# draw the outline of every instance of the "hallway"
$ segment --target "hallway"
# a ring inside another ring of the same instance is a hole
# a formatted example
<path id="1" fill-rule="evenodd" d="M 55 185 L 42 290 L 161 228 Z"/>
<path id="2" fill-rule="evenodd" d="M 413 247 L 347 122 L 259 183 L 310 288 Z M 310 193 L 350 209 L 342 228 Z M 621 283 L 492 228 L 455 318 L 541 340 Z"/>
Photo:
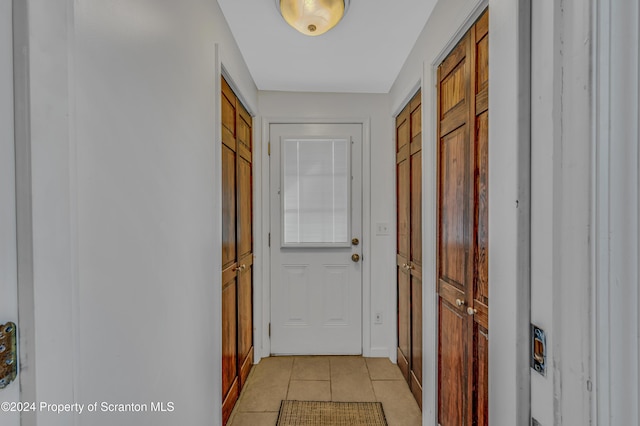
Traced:
<path id="1" fill-rule="evenodd" d="M 230 419 L 229 426 L 270 426 L 275 425 L 281 400 L 338 401 L 357 401 L 361 402 L 378 401 L 382 402 L 388 426 L 416 426 L 421 424 L 421 413 L 398 367 L 385 358 L 365 358 L 357 356 L 288 356 L 266 358 L 252 368 L 247 385 L 243 391 Z"/>

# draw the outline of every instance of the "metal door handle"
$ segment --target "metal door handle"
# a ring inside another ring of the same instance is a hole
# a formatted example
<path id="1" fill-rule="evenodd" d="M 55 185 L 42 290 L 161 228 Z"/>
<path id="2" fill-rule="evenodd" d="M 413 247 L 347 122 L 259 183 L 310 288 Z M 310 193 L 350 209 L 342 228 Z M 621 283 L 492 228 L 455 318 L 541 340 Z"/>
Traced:
<path id="1" fill-rule="evenodd" d="M 468 307 L 467 310 L 467 314 L 471 316 L 472 315 L 476 314 L 477 313 L 477 309 L 471 308 L 473 307 Z"/>
<path id="2" fill-rule="evenodd" d="M 356 253 L 354 253 L 351 257 L 352 261 L 354 262 L 358 262 L 360 259 L 360 255 Z"/>
<path id="3" fill-rule="evenodd" d="M 463 306 L 464 304 L 465 306 L 465 301 L 464 301 L 460 299 L 456 299 L 456 305 L 459 307 Z"/>

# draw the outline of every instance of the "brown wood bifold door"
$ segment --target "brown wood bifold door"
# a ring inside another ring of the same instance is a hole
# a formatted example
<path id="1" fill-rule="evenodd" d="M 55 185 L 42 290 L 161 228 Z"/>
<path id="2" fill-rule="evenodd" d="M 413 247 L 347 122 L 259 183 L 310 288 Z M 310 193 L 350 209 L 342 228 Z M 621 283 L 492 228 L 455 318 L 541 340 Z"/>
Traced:
<path id="1" fill-rule="evenodd" d="M 398 336 L 398 364 L 418 404 L 422 405 L 422 227 L 421 218 L 422 210 L 421 201 L 422 157 L 421 95 L 419 91 L 396 118 L 397 228 L 397 254 Z"/>
<path id="2" fill-rule="evenodd" d="M 442 63 L 438 69 L 438 200 L 437 273 L 438 308 L 438 421 L 441 426 L 488 425 L 488 185 L 488 12 L 485 12 Z"/>
<path id="3" fill-rule="evenodd" d="M 253 359 L 252 320 L 252 268 L 253 264 L 252 235 L 252 119 L 223 78 L 222 81 L 222 225 L 223 232 L 222 261 L 222 355 L 223 423 L 226 423 L 249 373 Z"/>

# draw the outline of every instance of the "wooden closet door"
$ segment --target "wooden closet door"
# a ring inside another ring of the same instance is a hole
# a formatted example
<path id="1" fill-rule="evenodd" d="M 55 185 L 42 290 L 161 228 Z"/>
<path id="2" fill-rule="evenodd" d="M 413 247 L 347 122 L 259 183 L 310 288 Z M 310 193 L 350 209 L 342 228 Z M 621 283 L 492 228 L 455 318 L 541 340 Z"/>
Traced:
<path id="1" fill-rule="evenodd" d="M 238 274 L 238 307 L 238 364 L 240 384 L 240 390 L 244 385 L 252 364 L 253 354 L 252 299 L 252 270 L 253 262 L 252 239 L 252 118 L 238 101 L 236 111 L 236 137 L 238 150 L 237 161 L 237 200 L 238 204 L 237 241 L 237 255 L 239 267 Z"/>
<path id="2" fill-rule="evenodd" d="M 413 393 L 420 407 L 422 402 L 422 219 L 421 197 L 422 187 L 422 156 L 421 94 L 419 91 L 396 118 L 397 224 L 397 277 L 398 313 L 398 364 Z"/>
<path id="3" fill-rule="evenodd" d="M 473 404 L 476 408 L 473 413 L 473 424 L 479 426 L 488 425 L 488 327 L 489 306 L 488 259 L 489 255 L 488 242 L 488 147 L 489 140 L 488 125 L 488 85 L 489 81 L 488 18 L 488 13 L 485 13 L 474 26 L 472 36 L 472 51 L 476 68 L 472 76 L 472 84 L 475 94 L 475 109 L 472 115 L 475 121 L 475 160 L 474 205 L 475 210 L 474 219 L 474 271 L 473 308 L 476 313 L 472 316 L 473 322 L 473 336 L 474 358 L 473 371 L 474 383 Z"/>
<path id="4" fill-rule="evenodd" d="M 411 291 L 411 367 L 410 388 L 421 409 L 422 407 L 422 147 L 421 92 L 419 91 L 410 102 L 410 124 L 411 134 L 409 154 L 410 168 L 410 184 L 409 188 L 410 194 L 410 260 L 409 264 Z"/>
<path id="5" fill-rule="evenodd" d="M 438 193 L 437 279 L 438 293 L 438 374 L 438 421 L 443 426 L 488 424 L 488 281 L 487 184 L 488 156 L 488 15 L 486 11 L 438 68 Z"/>
<path id="6" fill-rule="evenodd" d="M 223 240 L 222 261 L 223 268 L 222 311 L 223 334 L 222 339 L 222 353 L 223 423 L 226 423 L 244 385 L 252 365 L 253 354 L 252 293 L 253 242 L 252 237 L 252 121 L 251 117 L 239 101 L 226 81 L 222 79 L 222 96 L 221 100 L 222 118 L 222 215 Z"/>
<path id="7" fill-rule="evenodd" d="M 238 268 L 237 255 L 238 248 L 236 231 L 237 227 L 236 140 L 236 119 L 235 96 L 224 80 L 222 80 L 222 96 L 221 100 L 222 126 L 222 271 L 222 379 L 223 405 L 223 424 L 227 420 L 239 395 L 239 389 L 237 361 L 237 275 Z"/>
<path id="8" fill-rule="evenodd" d="M 409 263 L 410 253 L 410 162 L 409 158 L 410 142 L 410 108 L 408 104 L 396 119 L 396 169 L 397 175 L 396 179 L 397 203 L 397 286 L 398 308 L 398 346 L 397 350 L 398 364 L 406 381 L 410 383 L 411 335 L 411 292 Z"/>

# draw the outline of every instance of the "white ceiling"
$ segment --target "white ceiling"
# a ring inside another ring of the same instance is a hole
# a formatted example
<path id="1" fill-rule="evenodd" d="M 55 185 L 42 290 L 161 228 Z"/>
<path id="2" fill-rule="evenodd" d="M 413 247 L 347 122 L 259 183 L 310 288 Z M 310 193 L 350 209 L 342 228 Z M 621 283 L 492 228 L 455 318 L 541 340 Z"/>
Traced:
<path id="1" fill-rule="evenodd" d="M 275 0 L 217 0 L 223 12 L 259 90 L 333 92 L 387 93 L 392 85 L 430 14 L 437 0 L 353 0 L 343 20 L 333 29 L 321 36 L 311 37 L 300 34 L 283 20 L 276 6 Z"/>

